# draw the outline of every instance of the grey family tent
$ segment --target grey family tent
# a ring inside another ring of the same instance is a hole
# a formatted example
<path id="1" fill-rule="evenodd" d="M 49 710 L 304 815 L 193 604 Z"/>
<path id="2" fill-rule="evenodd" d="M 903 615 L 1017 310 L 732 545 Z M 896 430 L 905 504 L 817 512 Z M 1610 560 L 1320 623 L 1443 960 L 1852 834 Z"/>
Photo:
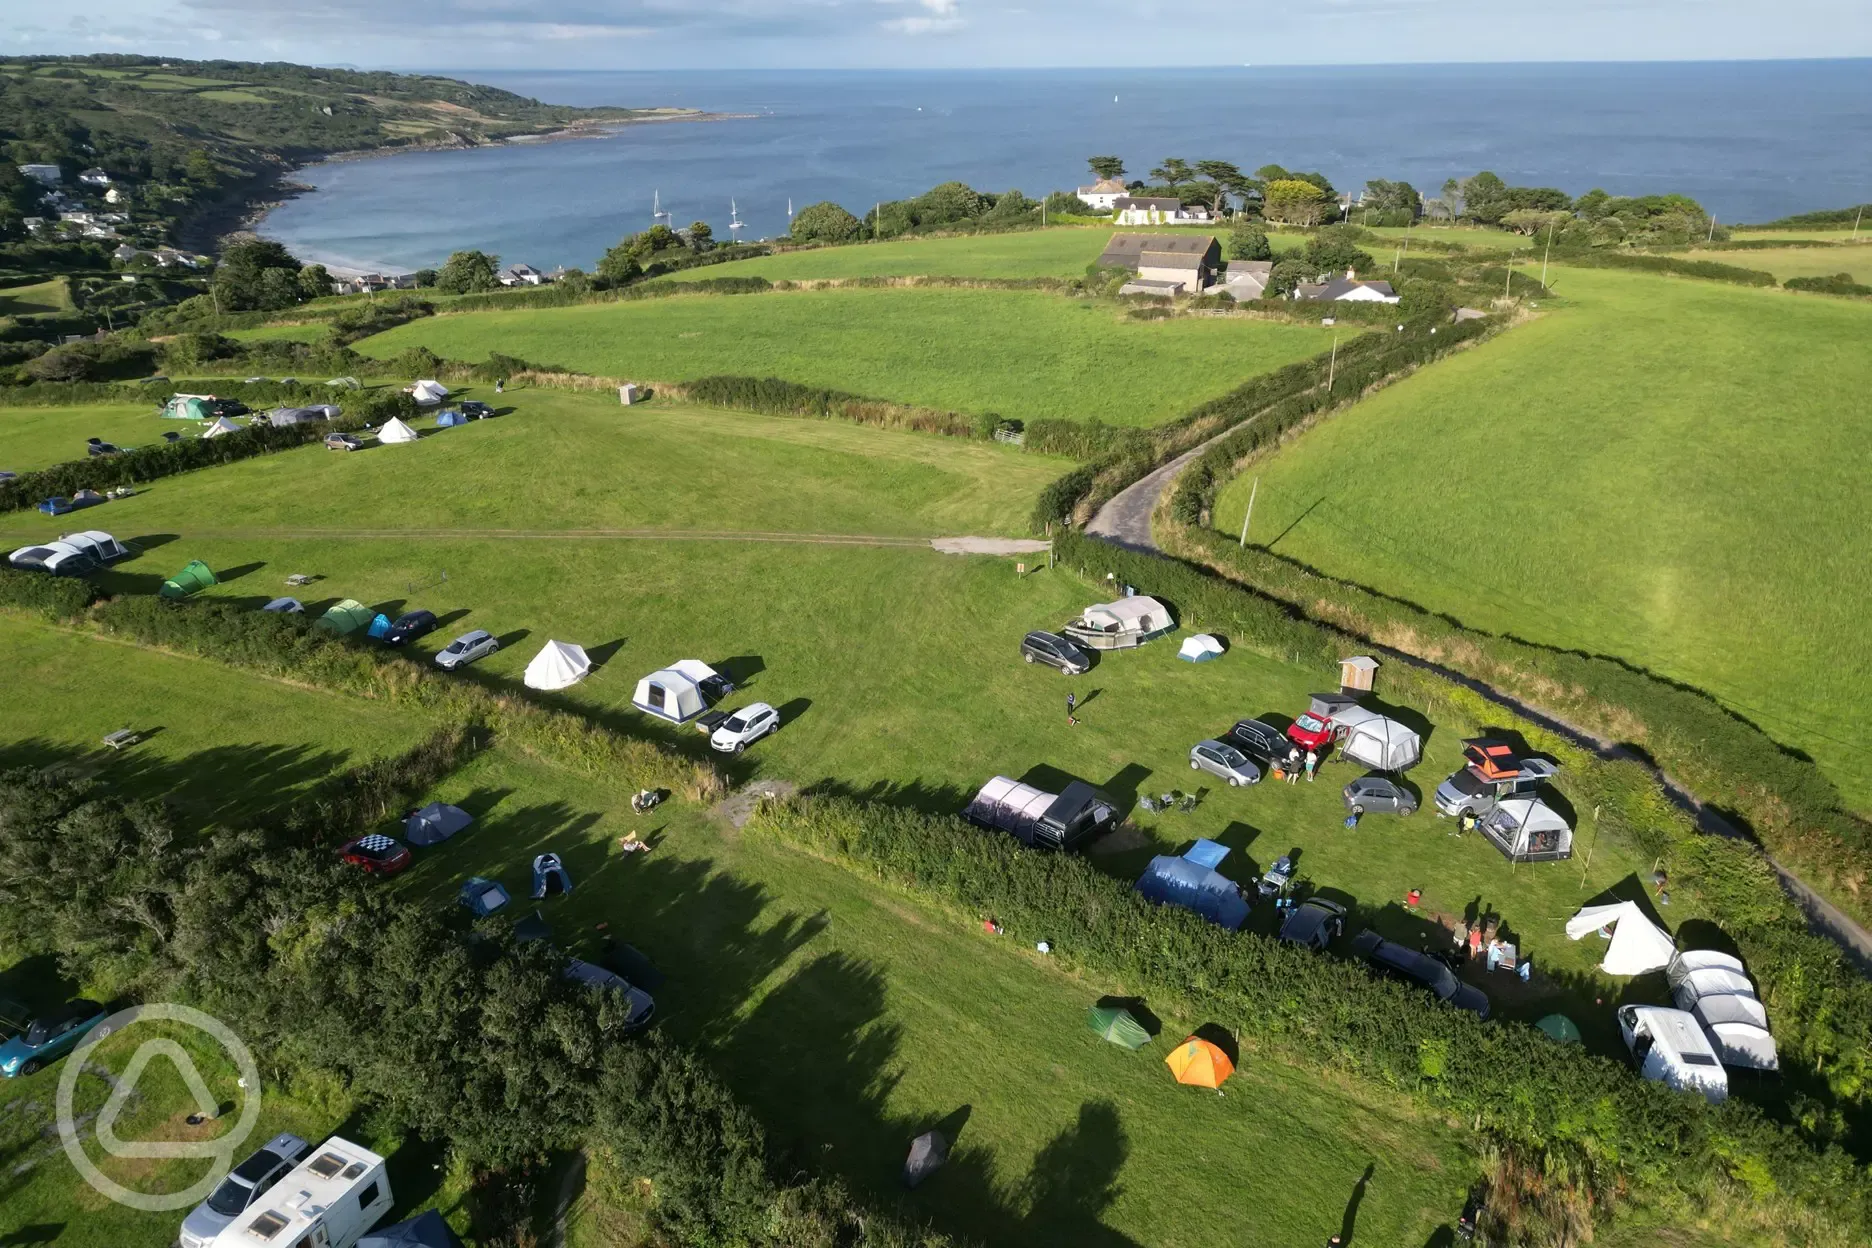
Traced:
<path id="1" fill-rule="evenodd" d="M 1108 1041 L 1134 1051 L 1148 1043 L 1150 1038 L 1148 1031 L 1126 1009 L 1116 1006 L 1093 1006 L 1088 1013 L 1088 1026 L 1096 1033 Z"/>
<path id="2" fill-rule="evenodd" d="M 475 875 L 464 883 L 458 894 L 458 902 L 470 910 L 477 917 L 486 917 L 503 908 L 511 900 L 507 890 L 499 882 Z"/>
<path id="3" fill-rule="evenodd" d="M 1333 716 L 1333 727 L 1343 732 L 1339 748 L 1342 755 L 1376 770 L 1396 772 L 1413 766 L 1421 758 L 1421 737 L 1402 723 L 1353 704 Z"/>
<path id="4" fill-rule="evenodd" d="M 675 723 L 686 723 L 707 711 L 710 704 L 734 688 L 710 666 L 696 659 L 681 659 L 667 668 L 658 670 L 640 679 L 633 694 L 633 705 L 645 712 Z"/>
<path id="5" fill-rule="evenodd" d="M 293 614 L 302 614 L 305 606 L 297 599 L 289 596 L 272 599 L 262 607 L 263 611 L 276 613 Z"/>
<path id="6" fill-rule="evenodd" d="M 356 1248 L 461 1248 L 460 1242 L 437 1211 L 429 1210 L 413 1219 L 373 1231 L 357 1241 Z"/>
<path id="7" fill-rule="evenodd" d="M 336 636 L 346 636 L 369 627 L 374 613 L 356 600 L 344 599 L 332 606 L 315 623 L 314 627 Z"/>
<path id="8" fill-rule="evenodd" d="M 1768 1016 L 1740 959 L 1714 950 L 1696 950 L 1679 953 L 1665 969 L 1675 1003 L 1699 1023 L 1723 1065 L 1770 1071 L 1778 1070 L 1778 1049 L 1768 1026 Z"/>
<path id="9" fill-rule="evenodd" d="M 173 576 L 164 581 L 159 591 L 160 598 L 179 599 L 192 595 L 218 583 L 214 573 L 206 564 L 198 560 L 192 560 Z"/>
<path id="10" fill-rule="evenodd" d="M 1214 869 L 1229 853 L 1228 848 L 1203 838 L 1181 856 L 1157 856 L 1135 884 L 1135 890 L 1150 900 L 1191 910 L 1212 922 L 1231 931 L 1239 929 L 1249 913 L 1249 905 L 1238 885 Z"/>
<path id="11" fill-rule="evenodd" d="M 913 1140 L 903 1168 L 903 1181 L 906 1187 L 915 1188 L 942 1166 L 946 1162 L 949 1151 L 949 1142 L 939 1131 L 931 1130 L 920 1135 Z"/>
<path id="12" fill-rule="evenodd" d="M 268 413 L 267 418 L 270 424 L 276 427 L 287 427 L 292 425 L 325 421 L 337 417 L 340 413 L 340 408 L 332 405 L 317 405 L 306 407 L 283 407 L 275 409 Z"/>
<path id="13" fill-rule="evenodd" d="M 412 846 L 428 846 L 441 843 L 472 824 L 473 819 L 467 812 L 456 806 L 432 802 L 409 816 L 405 822 L 405 840 Z"/>

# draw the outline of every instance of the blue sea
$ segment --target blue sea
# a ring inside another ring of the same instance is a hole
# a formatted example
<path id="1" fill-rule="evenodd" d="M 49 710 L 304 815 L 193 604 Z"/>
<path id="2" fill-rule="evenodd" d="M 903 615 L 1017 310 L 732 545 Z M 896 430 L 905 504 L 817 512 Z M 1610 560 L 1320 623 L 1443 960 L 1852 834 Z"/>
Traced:
<path id="1" fill-rule="evenodd" d="M 559 104 L 688 107 L 747 116 L 718 122 L 639 125 L 599 139 L 403 154 L 313 166 L 299 178 L 316 188 L 270 213 L 261 229 L 307 259 L 355 269 L 406 270 L 438 263 L 452 250 L 474 247 L 538 266 L 590 266 L 619 236 L 650 226 L 655 200 L 680 224 L 702 218 L 726 239 L 732 203 L 752 239 L 786 232 L 787 209 L 830 198 L 860 214 L 877 200 L 907 197 L 950 178 L 995 191 L 1017 188 L 1034 197 L 1087 181 L 1086 156 L 1117 153 L 1139 177 L 1167 156 L 1322 171 L 1342 190 L 1375 178 L 1403 179 L 1428 192 L 1486 167 L 1512 183 L 1629 194 L 1675 191 L 1694 196 L 1726 223 L 1752 221 L 1872 200 L 1872 61 L 984 71 L 465 72 L 461 76 Z"/>

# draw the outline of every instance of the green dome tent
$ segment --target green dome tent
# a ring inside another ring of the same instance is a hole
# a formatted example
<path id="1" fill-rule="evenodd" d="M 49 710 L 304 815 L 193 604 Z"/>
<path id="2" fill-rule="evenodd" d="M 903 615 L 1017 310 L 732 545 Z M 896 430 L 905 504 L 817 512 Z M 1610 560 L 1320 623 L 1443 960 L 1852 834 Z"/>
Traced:
<path id="1" fill-rule="evenodd" d="M 198 560 L 192 560 L 172 577 L 164 581 L 159 591 L 160 598 L 179 599 L 189 596 L 218 583 L 214 572 L 205 564 Z"/>
<path id="2" fill-rule="evenodd" d="M 368 627 L 374 612 L 355 600 L 345 599 L 332 606 L 315 623 L 314 628 L 342 637 Z"/>
<path id="3" fill-rule="evenodd" d="M 209 399 L 201 396 L 177 395 L 167 401 L 162 412 L 164 418 L 186 419 L 200 421 L 212 419 L 216 414 Z"/>
<path id="4" fill-rule="evenodd" d="M 1108 1041 L 1134 1051 L 1148 1043 L 1150 1039 L 1148 1032 L 1128 1011 L 1120 1007 L 1092 1007 L 1088 1013 L 1088 1024 L 1092 1030 Z"/>

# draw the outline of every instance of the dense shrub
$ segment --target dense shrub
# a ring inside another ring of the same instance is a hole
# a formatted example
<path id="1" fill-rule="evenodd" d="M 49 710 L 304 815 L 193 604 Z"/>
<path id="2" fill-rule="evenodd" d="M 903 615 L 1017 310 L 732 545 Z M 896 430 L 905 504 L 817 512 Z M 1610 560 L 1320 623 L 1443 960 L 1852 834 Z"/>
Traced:
<path id="1" fill-rule="evenodd" d="M 61 382 L 104 381 L 133 378 L 148 375 L 155 366 L 156 350 L 149 344 L 109 339 L 102 342 L 85 341 L 52 348 L 22 365 L 22 372 L 33 381 Z"/>
<path id="2" fill-rule="evenodd" d="M 75 618 L 81 615 L 98 596 L 90 582 L 80 578 L 56 577 L 40 572 L 26 572 L 0 566 L 0 606 L 37 613 L 55 621 Z"/>
<path id="3" fill-rule="evenodd" d="M 682 383 L 676 389 L 689 401 L 769 415 L 843 419 L 883 428 L 920 431 L 959 437 L 991 437 L 1000 420 L 992 414 L 973 416 L 961 412 L 915 407 L 777 379 L 714 375 Z"/>
<path id="4" fill-rule="evenodd" d="M 1858 283 L 1851 274 L 1844 272 L 1832 275 L 1790 278 L 1783 284 L 1787 289 L 1826 294 L 1859 297 L 1872 297 L 1872 285 Z"/>
<path id="5" fill-rule="evenodd" d="M 1596 250 L 1577 252 L 1569 249 L 1563 254 L 1567 264 L 1622 269 L 1726 282 L 1745 286 L 1772 287 L 1778 283 L 1771 273 L 1712 261 L 1612 250 Z"/>

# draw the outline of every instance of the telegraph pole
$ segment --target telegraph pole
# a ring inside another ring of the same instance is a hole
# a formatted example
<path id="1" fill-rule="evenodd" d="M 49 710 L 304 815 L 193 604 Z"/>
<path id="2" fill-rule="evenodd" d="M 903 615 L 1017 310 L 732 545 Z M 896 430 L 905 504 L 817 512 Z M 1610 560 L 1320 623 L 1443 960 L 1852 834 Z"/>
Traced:
<path id="1" fill-rule="evenodd" d="M 1246 511 L 1238 545 L 1245 548 L 1245 541 L 1249 528 L 1253 508 L 1258 490 L 1258 474 L 1251 485 L 1251 497 Z"/>
<path id="2" fill-rule="evenodd" d="M 1548 264 L 1554 232 L 1555 222 L 1550 220 L 1549 236 L 1544 253 L 1541 284 L 1544 291 L 1547 286 Z"/>

